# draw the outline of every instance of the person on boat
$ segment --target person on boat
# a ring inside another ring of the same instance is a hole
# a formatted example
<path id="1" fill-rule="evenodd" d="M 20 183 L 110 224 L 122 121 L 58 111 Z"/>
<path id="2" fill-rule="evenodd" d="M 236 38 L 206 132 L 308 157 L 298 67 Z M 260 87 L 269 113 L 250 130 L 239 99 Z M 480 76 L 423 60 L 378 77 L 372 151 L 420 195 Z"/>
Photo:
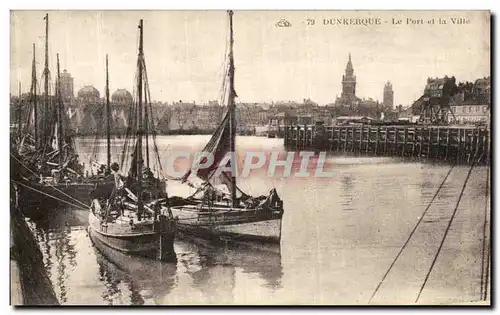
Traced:
<path id="1" fill-rule="evenodd" d="M 106 170 L 107 168 L 105 164 L 101 164 L 97 172 L 98 175 L 101 176 L 105 176 L 106 174 Z"/>
<path id="2" fill-rule="evenodd" d="M 143 178 L 147 180 L 154 180 L 154 175 L 152 171 L 151 172 L 150 168 L 147 167 L 143 169 Z"/>
<path id="3" fill-rule="evenodd" d="M 215 190 L 210 184 L 206 185 L 204 192 L 204 198 L 205 202 L 209 208 L 212 208 L 214 205 L 215 198 L 216 194 Z"/>
<path id="4" fill-rule="evenodd" d="M 121 176 L 118 172 L 119 171 L 119 167 L 118 163 L 114 162 L 115 163 L 112 163 L 110 167 L 115 180 L 115 186 L 117 190 L 121 190 L 124 186 L 124 182 Z"/>

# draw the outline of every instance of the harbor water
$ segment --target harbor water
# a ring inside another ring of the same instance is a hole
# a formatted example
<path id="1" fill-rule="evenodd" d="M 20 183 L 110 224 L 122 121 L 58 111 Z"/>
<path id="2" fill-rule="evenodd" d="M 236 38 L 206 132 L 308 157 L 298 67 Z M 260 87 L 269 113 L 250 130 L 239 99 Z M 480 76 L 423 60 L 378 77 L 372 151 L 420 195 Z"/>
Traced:
<path id="1" fill-rule="evenodd" d="M 35 235 L 44 258 L 43 262 L 60 303 L 74 305 L 111 305 L 148 304 L 173 305 L 220 304 L 367 304 L 391 264 L 434 196 L 452 166 L 448 164 L 430 164 L 419 161 L 382 157 L 329 156 L 324 168 L 332 173 L 330 177 L 294 176 L 301 163 L 295 160 L 291 176 L 283 177 L 279 170 L 271 178 L 267 173 L 267 162 L 263 167 L 238 180 L 241 189 L 251 195 L 265 195 L 275 187 L 284 202 L 284 212 L 280 253 L 237 248 L 219 248 L 177 240 L 175 246 L 178 261 L 174 265 L 116 255 L 110 258 L 93 246 L 87 232 L 88 211 L 75 209 L 47 209 L 47 219 L 27 222 Z M 489 218 L 489 204 L 488 167 L 475 167 L 471 174 L 442 248 L 420 296 L 419 303 L 458 303 L 480 300 L 485 274 L 483 247 L 489 244 L 488 238 L 483 243 L 483 235 L 490 232 L 484 225 L 485 214 Z M 469 170 L 467 166 L 454 167 L 424 219 L 373 299 L 371 303 L 414 303 L 438 249 Z M 182 151 L 194 152 L 202 149 L 210 136 L 163 136 L 156 139 L 162 162 L 166 164 L 171 152 Z M 239 137 L 236 144 L 240 154 L 250 151 L 278 152 L 285 156 L 282 140 L 252 137 Z M 94 148 L 94 138 L 77 139 L 77 147 L 82 161 L 86 163 Z M 170 195 L 187 194 L 182 185 L 169 180 L 168 189 Z M 113 140 L 113 159 L 119 161 L 123 140 Z M 99 140 L 99 159 L 105 161 L 105 140 Z M 179 158 L 175 165 L 180 169 L 189 162 Z"/>

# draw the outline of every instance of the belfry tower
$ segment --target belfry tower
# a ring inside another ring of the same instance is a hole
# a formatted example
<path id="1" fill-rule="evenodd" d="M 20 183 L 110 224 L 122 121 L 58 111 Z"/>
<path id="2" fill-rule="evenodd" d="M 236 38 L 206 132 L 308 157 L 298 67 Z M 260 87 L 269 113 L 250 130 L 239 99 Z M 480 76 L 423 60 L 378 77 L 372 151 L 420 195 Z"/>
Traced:
<path id="1" fill-rule="evenodd" d="M 356 98 L 355 94 L 356 88 L 356 78 L 354 75 L 354 71 L 351 59 L 351 55 L 349 52 L 349 58 L 346 66 L 345 73 L 342 78 L 342 91 L 341 98 L 346 99 L 354 100 Z"/>

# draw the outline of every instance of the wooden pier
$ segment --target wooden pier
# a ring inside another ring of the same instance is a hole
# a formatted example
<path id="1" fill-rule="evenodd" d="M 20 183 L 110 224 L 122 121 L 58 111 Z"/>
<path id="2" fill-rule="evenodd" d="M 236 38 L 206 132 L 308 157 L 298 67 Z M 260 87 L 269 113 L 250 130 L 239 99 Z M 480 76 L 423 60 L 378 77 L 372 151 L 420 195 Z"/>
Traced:
<path id="1" fill-rule="evenodd" d="M 483 127 L 462 126 L 458 127 L 446 126 L 372 126 L 368 125 L 356 126 L 346 126 L 300 125 L 298 126 L 286 126 L 284 134 L 284 145 L 287 150 L 302 150 L 340 152 L 346 154 L 400 157 L 415 157 L 442 160 L 458 163 L 470 163 L 475 160 L 478 164 L 486 164 L 490 162 L 490 134 L 488 129 Z"/>

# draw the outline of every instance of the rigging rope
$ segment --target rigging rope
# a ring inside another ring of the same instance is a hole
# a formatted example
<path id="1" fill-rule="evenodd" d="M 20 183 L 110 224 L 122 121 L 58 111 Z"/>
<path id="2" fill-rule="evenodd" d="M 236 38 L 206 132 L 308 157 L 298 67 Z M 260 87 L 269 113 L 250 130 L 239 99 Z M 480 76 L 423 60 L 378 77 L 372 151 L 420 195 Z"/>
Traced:
<path id="1" fill-rule="evenodd" d="M 71 206 L 79 209 L 86 210 L 90 209 L 90 207 L 86 206 L 87 207 L 83 208 L 80 206 L 73 204 L 70 202 L 59 198 L 44 192 L 35 188 L 29 186 L 20 182 L 14 181 L 16 180 L 11 179 L 12 182 L 16 184 L 20 185 L 27 188 L 54 199 L 67 204 Z"/>
<path id="2" fill-rule="evenodd" d="M 368 303 L 370 303 L 375 296 L 378 291 L 395 264 L 410 241 L 415 232 L 437 196 L 440 191 L 444 185 L 455 165 L 451 167 L 438 188 L 417 222 L 407 239 L 394 259 L 386 272 L 374 291 Z"/>
<path id="3" fill-rule="evenodd" d="M 426 284 L 435 264 L 440 253 L 444 243 L 456 214 L 468 181 L 471 173 L 475 164 L 473 162 L 469 170 L 466 178 L 463 185 L 458 199 L 457 202 L 447 226 L 439 247 L 434 258 L 427 274 L 418 294 L 417 299 L 416 297 L 415 303 L 417 303 Z"/>
<path id="4" fill-rule="evenodd" d="M 149 116 L 151 119 L 151 134 L 153 142 L 153 146 L 155 154 L 157 158 L 157 162 L 159 167 L 159 175 L 160 175 L 164 178 L 163 170 L 159 155 L 158 148 L 156 140 L 156 130 L 153 118 L 153 112 L 151 102 L 151 97 L 150 93 L 149 84 L 145 60 L 146 59 L 142 58 L 142 63 L 144 71 L 144 77 L 145 89 L 147 97 L 149 101 L 149 106 L 146 103 L 146 112 L 149 108 Z"/>
<path id="5" fill-rule="evenodd" d="M 85 207 L 88 207 L 88 205 L 87 205 L 73 197 L 67 194 L 63 191 L 57 188 L 49 183 L 44 183 L 47 185 L 50 187 L 51 187 L 65 196 L 78 203 L 79 203 Z M 29 171 L 33 173 L 36 177 L 40 176 L 30 169 L 13 155 L 14 154 L 10 153 L 11 157 L 13 157 L 20 165 L 24 167 Z"/>

